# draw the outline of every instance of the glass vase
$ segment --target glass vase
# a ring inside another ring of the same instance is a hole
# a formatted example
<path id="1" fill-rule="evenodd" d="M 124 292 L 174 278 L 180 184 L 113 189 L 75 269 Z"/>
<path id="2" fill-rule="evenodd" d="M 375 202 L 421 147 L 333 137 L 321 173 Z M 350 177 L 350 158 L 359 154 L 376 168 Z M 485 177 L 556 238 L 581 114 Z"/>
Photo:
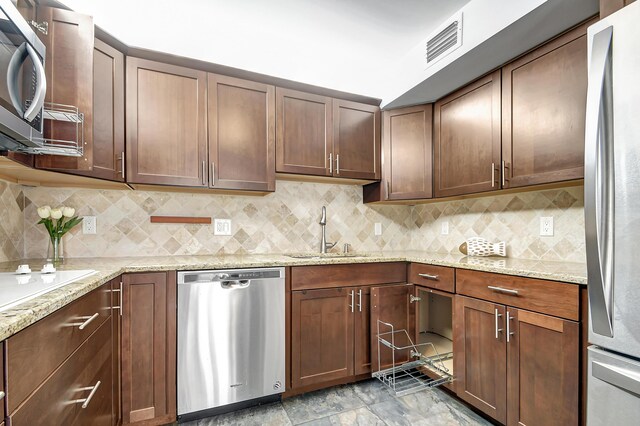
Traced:
<path id="1" fill-rule="evenodd" d="M 60 236 L 50 236 L 50 243 L 48 251 L 47 260 L 54 264 L 54 266 L 60 265 L 63 259 L 62 250 L 62 242 Z"/>

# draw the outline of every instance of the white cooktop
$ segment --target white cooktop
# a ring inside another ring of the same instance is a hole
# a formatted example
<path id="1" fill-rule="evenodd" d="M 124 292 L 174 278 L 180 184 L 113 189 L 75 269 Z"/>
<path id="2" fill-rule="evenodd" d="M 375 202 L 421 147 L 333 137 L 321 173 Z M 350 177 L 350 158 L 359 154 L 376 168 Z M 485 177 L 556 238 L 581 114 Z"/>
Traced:
<path id="1" fill-rule="evenodd" d="M 47 274 L 36 271 L 26 274 L 18 274 L 14 272 L 8 272 L 0 273 L 0 312 L 41 295 L 95 273 L 95 270 L 65 270 Z"/>

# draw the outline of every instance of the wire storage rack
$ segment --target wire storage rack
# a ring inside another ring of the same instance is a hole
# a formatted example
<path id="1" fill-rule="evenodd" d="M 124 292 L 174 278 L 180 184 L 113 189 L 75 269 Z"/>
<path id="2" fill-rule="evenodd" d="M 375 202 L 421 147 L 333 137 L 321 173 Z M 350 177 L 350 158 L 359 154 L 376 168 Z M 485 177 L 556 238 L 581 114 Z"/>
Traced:
<path id="1" fill-rule="evenodd" d="M 42 114 L 42 119 L 51 122 L 44 125 L 56 125 L 54 133 L 56 137 L 33 138 L 33 141 L 38 143 L 39 147 L 29 147 L 23 151 L 32 154 L 47 154 L 78 157 L 82 157 L 84 153 L 84 114 L 80 112 L 76 106 L 45 102 Z M 60 135 L 64 137 L 57 137 Z"/>
<path id="2" fill-rule="evenodd" d="M 403 396 L 427 388 L 435 387 L 453 381 L 453 376 L 450 371 L 445 365 L 444 361 L 453 358 L 453 352 L 439 353 L 435 345 L 430 342 L 415 344 L 406 329 L 396 330 L 392 324 L 377 319 L 377 332 L 378 370 L 372 373 L 372 377 L 377 378 L 394 392 L 396 396 Z M 381 359 L 381 350 L 384 346 L 391 350 L 391 366 L 383 369 Z M 408 353 L 410 360 L 400 361 L 401 353 Z M 422 354 L 426 352 L 434 355 L 427 356 Z M 436 374 L 427 374 L 427 370 Z"/>

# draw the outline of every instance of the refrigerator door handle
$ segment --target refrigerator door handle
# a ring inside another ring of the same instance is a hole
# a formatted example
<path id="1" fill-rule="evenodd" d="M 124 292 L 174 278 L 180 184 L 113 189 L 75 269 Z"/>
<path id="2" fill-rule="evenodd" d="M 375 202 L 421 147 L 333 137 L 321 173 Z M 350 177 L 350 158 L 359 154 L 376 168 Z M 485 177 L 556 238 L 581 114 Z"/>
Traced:
<path id="1" fill-rule="evenodd" d="M 592 363 L 592 376 L 628 392 L 640 397 L 640 376 L 631 371 L 621 368 L 594 361 Z"/>
<path id="2" fill-rule="evenodd" d="M 610 26 L 593 35 L 590 54 L 586 117 L 585 146 L 585 219 L 589 301 L 590 307 L 592 329 L 594 333 L 613 338 L 613 277 L 614 191 L 615 183 L 613 161 L 613 124 L 611 50 L 613 27 Z"/>

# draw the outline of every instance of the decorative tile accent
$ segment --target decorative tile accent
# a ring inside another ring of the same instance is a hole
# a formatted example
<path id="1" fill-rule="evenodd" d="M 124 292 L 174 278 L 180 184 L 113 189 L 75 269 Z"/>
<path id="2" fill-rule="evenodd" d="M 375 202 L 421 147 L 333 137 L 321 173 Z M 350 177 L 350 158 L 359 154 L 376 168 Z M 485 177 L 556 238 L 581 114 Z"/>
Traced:
<path id="1" fill-rule="evenodd" d="M 507 241 L 507 255 L 514 258 L 531 259 L 558 260 L 576 262 L 586 262 L 584 232 L 584 209 L 583 186 L 562 189 L 531 192 L 461 200 L 415 206 L 413 210 L 414 226 L 412 249 L 436 252 L 458 252 L 458 246 L 469 237 L 480 236 L 492 242 Z M 539 237 L 539 225 L 541 216 L 553 216 L 555 232 L 553 237 Z M 444 221 L 449 221 L 449 235 L 441 235 L 441 226 Z"/>
<path id="2" fill-rule="evenodd" d="M 18 260 L 22 258 L 24 254 L 24 227 L 23 212 L 25 201 L 22 186 L 13 184 L 0 180 L 0 262 L 5 261 Z"/>

